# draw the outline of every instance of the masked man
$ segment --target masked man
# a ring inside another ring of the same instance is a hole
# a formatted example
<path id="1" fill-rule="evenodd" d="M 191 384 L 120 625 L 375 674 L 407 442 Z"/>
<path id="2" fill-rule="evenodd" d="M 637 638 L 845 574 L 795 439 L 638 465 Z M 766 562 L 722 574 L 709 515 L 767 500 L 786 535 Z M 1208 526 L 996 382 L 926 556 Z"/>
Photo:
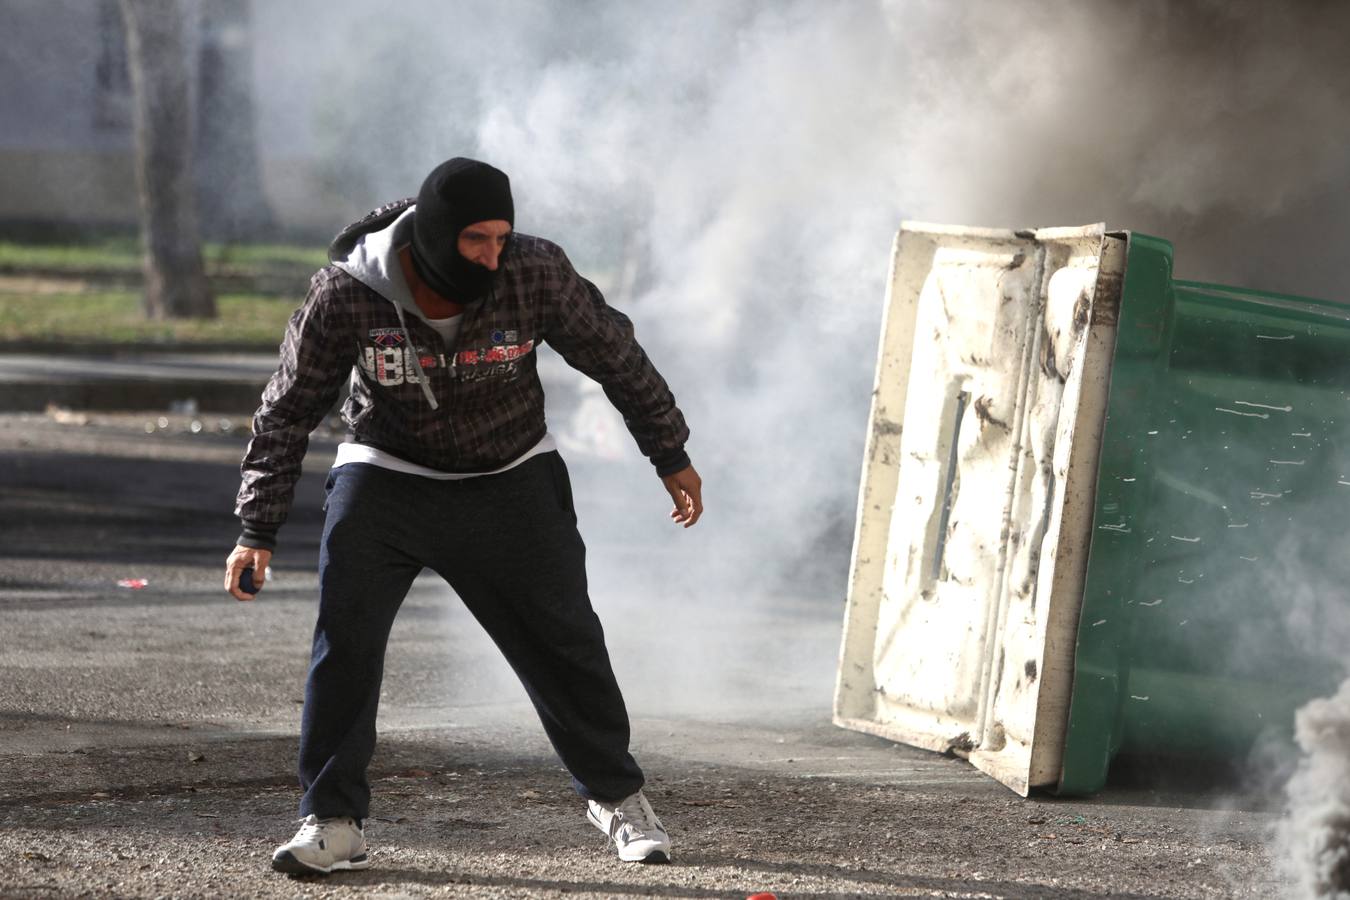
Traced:
<path id="1" fill-rule="evenodd" d="M 443 576 L 490 635 L 520 678 L 594 825 L 607 833 L 623 861 L 668 862 L 671 840 L 641 790 L 645 777 L 629 751 L 629 719 L 590 600 L 568 474 L 547 427 L 535 352 L 543 341 L 603 387 L 674 501 L 673 520 L 688 528 L 702 513 L 701 482 L 684 449 L 689 431 L 667 385 L 636 341 L 631 323 L 577 273 L 557 244 L 513 231 L 514 210 L 508 177 L 488 164 L 456 157 L 429 174 L 416 197 L 379 208 L 338 235 L 303 304 L 290 319 L 278 369 L 266 387 L 243 463 L 237 509 L 243 532 L 227 561 L 225 588 L 239 600 L 254 599 L 288 511 L 309 438 L 350 378 L 350 394 L 342 410 L 350 431 L 330 470 L 320 561 L 320 596 L 300 736 L 301 829 L 271 858 L 274 869 L 292 874 L 368 867 L 363 827 L 371 797 L 366 771 L 376 743 L 376 715 L 388 635 L 401 602 L 423 567 Z M 254 590 L 239 581 L 247 568 L 255 575 Z"/>

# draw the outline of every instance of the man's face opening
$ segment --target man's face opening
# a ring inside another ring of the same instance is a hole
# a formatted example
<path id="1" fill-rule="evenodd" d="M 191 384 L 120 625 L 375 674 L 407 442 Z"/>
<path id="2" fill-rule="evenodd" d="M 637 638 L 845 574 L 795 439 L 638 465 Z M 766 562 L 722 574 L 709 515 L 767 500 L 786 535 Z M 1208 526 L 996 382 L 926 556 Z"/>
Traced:
<path id="1" fill-rule="evenodd" d="M 471 224 L 463 229 L 458 236 L 457 247 L 459 253 L 470 262 L 482 266 L 490 271 L 497 271 L 500 257 L 505 248 L 508 237 L 512 230 L 511 224 L 504 220 L 488 220 Z"/>

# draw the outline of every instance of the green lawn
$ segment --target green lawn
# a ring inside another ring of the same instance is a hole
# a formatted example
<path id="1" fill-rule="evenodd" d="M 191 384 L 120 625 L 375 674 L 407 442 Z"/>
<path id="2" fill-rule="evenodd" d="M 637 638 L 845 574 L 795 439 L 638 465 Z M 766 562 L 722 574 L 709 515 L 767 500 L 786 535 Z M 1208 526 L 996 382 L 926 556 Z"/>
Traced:
<path id="1" fill-rule="evenodd" d="M 218 319 L 153 321 L 143 318 L 141 292 L 136 288 L 142 265 L 140 243 L 135 234 L 86 241 L 59 243 L 0 241 L 0 342 L 7 344 L 69 343 L 101 345 L 131 343 L 186 345 L 223 344 L 275 352 L 291 312 L 299 304 L 310 274 L 327 261 L 323 248 L 277 244 L 205 244 L 202 252 L 217 295 Z"/>
<path id="2" fill-rule="evenodd" d="M 17 271 L 30 270 L 83 272 L 92 270 L 136 273 L 140 271 L 141 253 L 139 241 L 133 237 L 119 237 L 81 243 L 52 244 L 0 241 L 0 271 Z M 291 269 L 314 270 L 328 262 L 324 248 L 278 244 L 228 244 L 208 243 L 203 246 L 203 258 L 209 269 L 256 270 Z"/>
<path id="3" fill-rule="evenodd" d="M 241 294 L 226 294 L 217 297 L 218 318 L 213 320 L 186 320 L 152 321 L 142 317 L 140 293 L 121 291 L 93 291 L 78 293 L 56 293 L 48 294 L 0 293 L 0 343 L 121 343 L 230 344 L 270 351 L 277 348 L 291 313 L 301 299 Z"/>
<path id="4" fill-rule="evenodd" d="M 203 254 L 207 265 L 228 266 L 233 268 L 268 267 L 300 268 L 310 272 L 328 264 L 327 248 L 276 244 L 207 244 L 203 247 Z"/>

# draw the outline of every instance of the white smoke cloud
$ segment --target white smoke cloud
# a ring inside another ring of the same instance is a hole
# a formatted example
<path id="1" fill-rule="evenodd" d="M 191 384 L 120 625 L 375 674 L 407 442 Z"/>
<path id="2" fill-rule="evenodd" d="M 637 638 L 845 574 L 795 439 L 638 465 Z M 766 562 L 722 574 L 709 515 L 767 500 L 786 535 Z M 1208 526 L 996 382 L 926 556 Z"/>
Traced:
<path id="1" fill-rule="evenodd" d="M 668 604 L 700 598 L 771 610 L 793 593 L 840 611 L 891 236 L 902 218 L 1008 226 L 1106 222 L 1175 239 L 1179 276 L 1330 296 L 1345 290 L 1327 252 L 1349 232 L 1344 186 L 1350 179 L 1350 88 L 1340 43 L 1350 12 L 1333 4 L 1002 2 L 826 2 L 550 3 L 534 0 L 478 5 L 406 0 L 371 16 L 368 3 L 305 1 L 257 8 L 260 33 L 273 15 L 306 64 L 286 69 L 308 93 L 300 109 L 286 103 L 286 85 L 269 83 L 273 142 L 306 125 L 309 143 L 341 169 L 352 212 L 414 190 L 427 169 L 450 154 L 479 155 L 512 174 L 521 228 L 562 242 L 584 272 L 611 276 L 611 298 L 628 313 L 691 420 L 691 455 L 707 481 L 708 518 L 689 534 L 642 535 L 642 522 L 659 522 L 663 498 L 640 462 L 578 477 L 580 496 L 631 490 L 633 508 L 587 528 L 588 539 L 652 547 L 647 574 L 676 572 L 677 588 L 636 587 Z M 662 619 L 659 633 L 700 660 L 698 635 L 670 632 L 678 613 Z"/>
<path id="2" fill-rule="evenodd" d="M 678 390 L 691 393 L 695 459 L 713 467 L 714 519 L 734 530 L 740 564 L 757 573 L 819 549 L 815 516 L 851 514 L 890 236 L 902 217 L 981 224 L 1073 224 L 1094 220 L 1158 231 L 1191 230 L 1238 209 L 1247 220 L 1268 218 L 1346 176 L 1344 99 L 1338 86 L 1315 77 L 1326 57 L 1295 52 L 1297 39 L 1317 23 L 1296 13 L 1259 13 L 1256 6 L 1202 4 L 1183 10 L 1155 3 L 1121 9 L 1074 3 L 972 4 L 896 2 L 884 3 L 697 4 L 672 8 L 592 5 L 584 26 L 600 23 L 593 42 L 535 66 L 496 73 L 480 94 L 479 149 L 513 173 L 538 220 L 603 244 L 615 217 L 629 230 L 623 249 L 644 253 L 648 278 L 630 302 L 648 341 Z M 1222 262 L 1206 261 L 1211 241 L 1236 256 L 1230 243 L 1212 238 L 1180 249 L 1179 267 L 1221 273 Z M 1221 35 L 1247 52 L 1232 55 L 1212 42 Z M 827 560 L 841 585 L 840 555 Z M 1318 140 L 1288 140 L 1314 127 Z"/>
<path id="3" fill-rule="evenodd" d="M 1326 898 L 1340 900 L 1350 897 L 1350 682 L 1345 682 L 1334 696 L 1309 703 L 1297 714 L 1296 737 L 1304 756 L 1287 787 L 1290 809 L 1277 831 L 1278 857 L 1299 898 Z"/>

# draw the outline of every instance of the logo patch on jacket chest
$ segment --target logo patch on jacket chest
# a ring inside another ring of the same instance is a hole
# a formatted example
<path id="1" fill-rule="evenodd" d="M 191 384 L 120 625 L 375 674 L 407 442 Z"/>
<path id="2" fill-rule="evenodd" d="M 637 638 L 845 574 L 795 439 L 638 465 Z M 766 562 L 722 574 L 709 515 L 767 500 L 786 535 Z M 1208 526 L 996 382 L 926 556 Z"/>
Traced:
<path id="1" fill-rule="evenodd" d="M 513 380 L 519 373 L 518 361 L 533 350 L 535 341 L 529 340 L 522 343 L 502 344 L 490 347 L 460 351 L 453 356 L 452 365 L 456 380 L 463 383 L 494 379 Z M 518 331 L 505 332 L 496 331 L 490 336 L 495 342 L 499 335 L 510 334 L 518 337 Z"/>
<path id="2" fill-rule="evenodd" d="M 372 343 L 382 347 L 395 347 L 404 344 L 407 338 L 406 332 L 400 328 L 377 328 L 369 330 L 369 336 Z"/>
<path id="3" fill-rule="evenodd" d="M 483 364 L 494 364 L 514 361 L 527 354 L 533 349 L 534 342 L 531 340 L 521 344 L 512 344 L 472 350 L 463 350 L 456 354 L 454 360 L 454 366 L 471 366 Z"/>
<path id="4" fill-rule="evenodd" d="M 436 368 L 443 364 L 443 358 L 425 348 L 402 345 L 406 336 L 399 334 L 399 341 L 392 346 L 363 347 L 358 362 L 363 371 L 383 386 L 390 387 L 405 383 L 415 384 L 420 382 L 417 364 L 425 371 Z"/>

